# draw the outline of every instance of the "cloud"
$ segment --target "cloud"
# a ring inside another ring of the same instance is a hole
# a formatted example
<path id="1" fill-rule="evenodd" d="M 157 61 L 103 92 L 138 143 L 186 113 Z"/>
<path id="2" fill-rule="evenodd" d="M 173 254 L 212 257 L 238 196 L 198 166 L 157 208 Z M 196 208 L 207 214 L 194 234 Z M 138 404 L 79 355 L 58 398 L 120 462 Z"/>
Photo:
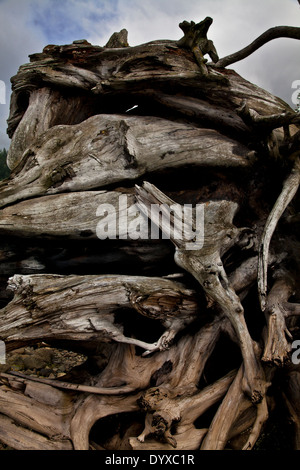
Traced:
<path id="1" fill-rule="evenodd" d="M 34 52 L 39 52 L 45 44 L 46 38 L 42 31 L 38 28 L 30 28 L 31 14 L 31 9 L 28 1 L 10 0 L 2 0 L 0 3 L 0 42 L 1 46 L 0 51 L 0 79 L 5 82 L 6 90 L 6 105 L 0 103 L 0 148 L 6 147 L 7 148 L 10 142 L 6 134 L 6 121 L 9 111 L 9 102 L 11 89 L 10 78 L 17 73 L 19 66 L 28 61 L 28 55 Z"/>
<path id="2" fill-rule="evenodd" d="M 15 74 L 21 64 L 28 62 L 28 54 L 41 51 L 46 44 L 67 44 L 76 39 L 86 39 L 95 44 L 104 45 L 113 32 L 126 28 L 129 34 L 129 42 L 132 46 L 156 39 L 178 39 L 183 35 L 178 25 L 183 19 L 198 21 L 207 16 L 213 16 L 214 22 L 209 31 L 209 36 L 215 42 L 220 58 L 236 51 L 248 44 L 268 28 L 281 24 L 299 26 L 300 9 L 297 0 L 252 0 L 248 2 L 237 0 L 146 0 L 0 0 L 0 38 L 1 42 L 0 57 L 0 80 L 5 81 L 7 88 L 6 95 L 9 102 L 10 87 L 9 78 Z M 248 58 L 231 66 L 239 73 L 247 79 L 281 97 L 291 104 L 292 82 L 300 78 L 299 64 L 300 60 L 299 42 L 291 39 L 278 39 L 265 46 Z M 8 106 L 0 104 L 0 148 L 9 145 L 9 141 L 5 134 Z"/>
<path id="3" fill-rule="evenodd" d="M 42 29 L 47 38 L 50 43 L 59 44 L 69 43 L 76 39 L 85 39 L 100 32 L 104 32 L 108 34 L 111 22 L 113 22 L 115 18 L 119 16 L 118 4 L 118 0 L 104 0 L 100 1 L 90 0 L 67 0 L 63 1 L 59 0 L 31 0 L 32 12 L 32 16 L 31 23 L 34 27 Z"/>

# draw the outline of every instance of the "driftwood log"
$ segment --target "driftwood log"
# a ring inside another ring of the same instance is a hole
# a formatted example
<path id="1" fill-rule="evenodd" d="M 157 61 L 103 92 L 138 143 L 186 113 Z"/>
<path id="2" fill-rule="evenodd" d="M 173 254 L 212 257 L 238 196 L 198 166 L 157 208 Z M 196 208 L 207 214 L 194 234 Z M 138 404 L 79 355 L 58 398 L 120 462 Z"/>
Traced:
<path id="1" fill-rule="evenodd" d="M 198 24 L 185 21 L 179 24 L 185 36 L 178 41 L 159 40 L 130 48 L 126 30 L 114 34 L 104 48 L 80 39 L 63 46 L 47 45 L 41 53 L 34 53 L 13 78 L 8 134 L 12 138 L 7 159 L 12 175 L 0 183 L 0 338 L 8 355 L 22 346 L 45 344 L 86 354 L 88 361 L 64 376 L 52 379 L 22 373 L 3 366 L 0 372 L 0 441 L 12 448 L 24 450 L 144 450 L 253 449 L 276 409 L 283 411 L 295 423 L 292 447 L 300 449 L 299 368 L 291 353 L 299 335 L 299 234 L 300 116 L 281 100 L 224 67 L 246 57 L 271 39 L 281 37 L 300 38 L 299 28 L 279 27 L 267 31 L 246 49 L 220 60 L 216 46 L 206 37 L 213 19 L 207 18 Z"/>

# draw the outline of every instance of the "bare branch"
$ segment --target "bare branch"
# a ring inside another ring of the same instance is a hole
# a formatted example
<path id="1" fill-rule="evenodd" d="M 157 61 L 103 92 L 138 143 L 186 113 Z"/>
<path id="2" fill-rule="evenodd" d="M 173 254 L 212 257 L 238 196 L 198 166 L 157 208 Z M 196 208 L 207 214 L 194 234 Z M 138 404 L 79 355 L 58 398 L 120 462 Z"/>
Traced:
<path id="1" fill-rule="evenodd" d="M 259 131 L 270 132 L 274 129 L 284 126 L 287 126 L 293 124 L 300 124 L 300 117 L 299 113 L 288 111 L 284 111 L 281 113 L 269 115 L 261 115 L 257 112 L 249 107 L 246 101 L 243 101 L 242 105 L 237 111 L 237 112 L 247 125 L 254 128 Z"/>
<path id="2" fill-rule="evenodd" d="M 274 39 L 281 38 L 285 38 L 300 39 L 300 28 L 296 27 L 286 26 L 278 26 L 269 29 L 257 38 L 249 45 L 237 52 L 229 55 L 219 60 L 215 65 L 218 67 L 226 67 L 247 57 L 268 42 Z"/>
<path id="3" fill-rule="evenodd" d="M 264 397 L 262 401 L 262 402 L 257 405 L 257 416 L 250 435 L 248 439 L 247 438 L 247 443 L 244 445 L 243 450 L 251 450 L 256 442 L 261 432 L 261 430 L 264 424 L 268 418 L 268 409 L 266 397 Z"/>
<path id="4" fill-rule="evenodd" d="M 299 187 L 300 181 L 300 159 L 297 157 L 292 171 L 288 178 L 284 182 L 282 190 L 266 222 L 261 241 L 259 251 L 258 278 L 258 288 L 260 304 L 263 311 L 265 311 L 267 290 L 267 274 L 269 250 L 271 239 L 280 218 L 287 207 L 294 197 Z"/>
<path id="5" fill-rule="evenodd" d="M 117 395 L 129 393 L 135 391 L 135 387 L 126 387 L 128 386 L 120 387 L 97 387 L 72 383 L 50 379 L 34 377 L 19 373 L 20 372 L 11 372 L 8 374 L 0 371 L 0 380 L 2 376 L 2 378 L 9 379 L 14 378 L 14 380 L 18 380 L 23 383 L 26 384 L 30 383 L 31 381 L 46 384 L 56 388 L 66 390 L 93 394 L 104 395 Z"/>

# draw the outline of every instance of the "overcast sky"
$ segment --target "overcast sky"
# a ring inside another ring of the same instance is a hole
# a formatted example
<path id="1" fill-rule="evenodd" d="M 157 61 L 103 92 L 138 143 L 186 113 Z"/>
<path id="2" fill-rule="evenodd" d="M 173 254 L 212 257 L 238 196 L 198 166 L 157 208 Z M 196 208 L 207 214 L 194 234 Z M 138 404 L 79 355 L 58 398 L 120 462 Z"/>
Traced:
<path id="1" fill-rule="evenodd" d="M 177 25 L 184 20 L 199 22 L 207 16 L 211 16 L 215 20 L 209 31 L 209 38 L 213 40 L 220 56 L 223 57 L 244 47 L 270 27 L 282 25 L 300 26 L 300 8 L 298 0 L 0 0 L 0 79 L 6 84 L 6 104 L 0 104 L 0 148 L 9 146 L 9 140 L 6 134 L 6 121 L 8 114 L 10 95 L 10 77 L 17 73 L 19 66 L 29 61 L 28 55 L 42 50 L 46 44 L 69 44 L 78 39 L 86 39 L 93 44 L 104 46 L 113 32 L 126 28 L 128 32 L 129 44 L 133 46 L 157 39 L 180 39 L 182 32 Z M 245 78 L 279 96 L 295 108 L 291 100 L 294 90 L 291 85 L 300 79 L 300 42 L 292 39 L 279 39 L 272 41 L 248 58 L 231 66 Z M 3 101 L 0 88 L 0 101 Z"/>

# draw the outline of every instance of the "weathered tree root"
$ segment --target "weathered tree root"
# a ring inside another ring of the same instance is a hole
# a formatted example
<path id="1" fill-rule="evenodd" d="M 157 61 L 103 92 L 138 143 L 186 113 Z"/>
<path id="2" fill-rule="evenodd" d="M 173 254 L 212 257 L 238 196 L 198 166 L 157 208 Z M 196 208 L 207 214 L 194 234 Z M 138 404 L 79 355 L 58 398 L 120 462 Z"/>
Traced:
<path id="1" fill-rule="evenodd" d="M 197 249 L 197 241 L 194 249 L 186 249 L 187 240 L 179 240 L 174 233 L 170 237 L 176 247 L 175 258 L 177 264 L 193 275 L 203 288 L 207 296 L 216 302 L 232 324 L 238 338 L 245 365 L 243 381 L 243 389 L 251 398 L 254 403 L 259 403 L 263 398 L 265 391 L 264 373 L 254 351 L 254 346 L 246 325 L 244 317 L 244 311 L 239 298 L 229 283 L 221 259 L 221 254 L 234 244 L 240 231 L 232 223 L 232 219 L 237 206 L 225 201 L 214 203 L 218 208 L 207 206 L 204 217 L 204 236 L 202 248 Z M 160 203 L 165 213 L 175 204 L 153 185 L 145 182 L 142 188 L 137 186 L 137 200 L 141 209 L 152 221 L 160 227 L 163 232 L 170 234 L 169 226 L 164 225 L 164 218 L 154 217 L 150 205 Z M 175 231 L 177 214 L 170 217 Z M 218 235 L 216 228 L 218 224 Z"/>
<path id="2" fill-rule="evenodd" d="M 300 159 L 297 158 L 290 176 L 286 179 L 283 185 L 283 188 L 266 222 L 259 248 L 258 279 L 258 290 L 260 303 L 262 311 L 264 311 L 266 307 L 267 283 L 267 274 L 269 250 L 271 239 L 280 218 L 287 207 L 294 197 L 299 187 L 300 181 Z"/>

